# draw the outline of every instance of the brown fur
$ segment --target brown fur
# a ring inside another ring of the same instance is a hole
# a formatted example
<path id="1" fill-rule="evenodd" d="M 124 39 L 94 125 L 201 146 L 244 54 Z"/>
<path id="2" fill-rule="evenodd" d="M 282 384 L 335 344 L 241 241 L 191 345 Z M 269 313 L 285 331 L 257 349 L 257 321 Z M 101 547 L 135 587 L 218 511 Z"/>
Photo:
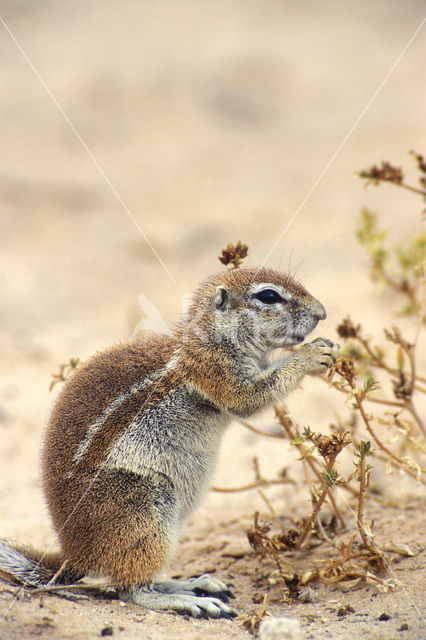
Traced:
<path id="1" fill-rule="evenodd" d="M 82 366 L 76 370 L 62 390 L 55 403 L 48 422 L 45 438 L 43 458 L 43 479 L 45 487 L 55 483 L 58 476 L 62 476 L 65 470 L 69 470 L 72 457 L 86 433 L 89 427 L 115 398 L 129 390 L 133 385 L 154 371 L 163 367 L 170 357 L 174 347 L 174 341 L 168 336 L 159 335 L 149 337 L 146 342 L 130 342 L 117 345 L 92 357 Z M 93 465 L 102 459 L 104 448 L 120 435 L 127 422 L 127 417 L 133 417 L 136 410 L 133 401 L 126 403 L 128 414 L 120 415 L 121 419 L 109 421 L 106 435 L 99 436 L 99 448 L 91 451 Z M 138 395 L 139 402 L 144 394 Z"/>
<path id="2" fill-rule="evenodd" d="M 61 484 L 62 494 L 72 493 L 74 505 L 71 518 L 66 500 L 58 504 L 58 493 L 56 493 L 55 512 L 63 556 L 69 559 L 72 567 L 77 571 L 109 576 L 115 584 L 126 586 L 150 582 L 167 560 L 168 542 L 164 534 L 159 517 L 152 508 L 152 497 L 158 489 L 150 482 L 130 473 L 107 471 L 103 471 L 90 475 L 81 475 Z M 167 483 L 163 484 L 162 491 L 168 491 Z"/>
<path id="3" fill-rule="evenodd" d="M 43 455 L 43 482 L 53 521 L 61 542 L 62 556 L 68 559 L 71 567 L 77 571 L 108 575 L 120 585 L 148 582 L 166 560 L 166 542 L 161 539 L 161 528 L 154 514 L 148 514 L 143 522 L 133 519 L 129 504 L 141 503 L 146 488 L 137 486 L 127 477 L 131 490 L 123 488 L 123 479 L 107 477 L 99 468 L 107 450 L 149 398 L 152 389 L 134 394 L 110 416 L 93 440 L 84 459 L 84 464 L 72 464 L 72 458 L 88 428 L 117 396 L 126 392 L 135 384 L 154 371 L 163 367 L 170 357 L 174 347 L 174 340 L 167 336 L 151 336 L 147 341 L 121 344 L 93 357 L 72 375 L 56 402 L 48 423 Z"/>

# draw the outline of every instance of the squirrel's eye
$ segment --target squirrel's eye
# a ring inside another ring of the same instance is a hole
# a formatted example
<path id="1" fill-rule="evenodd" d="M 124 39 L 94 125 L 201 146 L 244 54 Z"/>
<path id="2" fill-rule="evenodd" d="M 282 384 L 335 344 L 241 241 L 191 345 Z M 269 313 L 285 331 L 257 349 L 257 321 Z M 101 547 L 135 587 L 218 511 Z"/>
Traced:
<path id="1" fill-rule="evenodd" d="M 267 304 L 272 304 L 282 302 L 284 302 L 284 300 L 275 290 L 271 289 L 265 289 L 260 291 L 252 296 L 261 302 Z"/>

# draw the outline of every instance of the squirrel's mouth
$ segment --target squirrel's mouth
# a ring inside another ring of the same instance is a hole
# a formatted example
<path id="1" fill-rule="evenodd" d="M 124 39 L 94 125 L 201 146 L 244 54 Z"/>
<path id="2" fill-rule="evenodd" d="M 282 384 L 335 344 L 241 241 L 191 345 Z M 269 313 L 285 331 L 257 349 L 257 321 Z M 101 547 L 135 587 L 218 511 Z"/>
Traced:
<path id="1" fill-rule="evenodd" d="M 283 347 L 288 347 L 295 346 L 299 344 L 304 341 L 306 336 L 304 335 L 299 335 L 301 334 L 297 335 L 288 336 L 285 340 Z"/>
<path id="2" fill-rule="evenodd" d="M 279 336 L 275 336 L 275 338 L 270 344 L 270 348 L 290 348 L 300 344 L 305 340 L 307 334 L 303 334 L 299 333 L 295 334 L 283 334 Z"/>

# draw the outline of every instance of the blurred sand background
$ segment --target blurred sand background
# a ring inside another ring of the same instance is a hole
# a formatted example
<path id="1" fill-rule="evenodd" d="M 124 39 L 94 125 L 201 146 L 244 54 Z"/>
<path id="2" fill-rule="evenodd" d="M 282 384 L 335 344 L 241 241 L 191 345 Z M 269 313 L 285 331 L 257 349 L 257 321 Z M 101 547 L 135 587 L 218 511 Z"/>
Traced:
<path id="1" fill-rule="evenodd" d="M 71 357 L 85 358 L 95 351 L 129 336 L 144 316 L 137 299 L 142 293 L 169 324 L 179 317 L 184 299 L 202 277 L 221 268 L 216 257 L 224 245 L 240 239 L 250 245 L 250 264 L 266 264 L 295 274 L 328 309 L 328 318 L 314 334 L 335 337 L 334 328 L 348 312 L 373 334 L 394 321 L 392 298 L 380 295 L 367 278 L 364 255 L 355 238 L 356 219 L 363 205 L 379 212 L 393 244 L 418 229 L 420 202 L 388 185 L 366 191 L 354 172 L 384 159 L 413 168 L 407 152 L 412 148 L 424 153 L 426 140 L 425 29 L 421 30 L 400 58 L 424 17 L 424 2 L 413 0 L 367 2 L 256 0 L 219 0 L 215 2 L 127 0 L 120 1 L 0 0 L 0 15 L 13 35 L 0 23 L 0 310 L 1 332 L 0 413 L 0 535 L 45 547 L 54 541 L 39 483 L 39 445 L 45 420 L 54 395 L 48 391 L 51 373 Z M 282 452 L 235 426 L 225 439 L 216 485 L 237 486 L 252 478 L 251 459 L 256 452 L 269 470 L 283 466 Z M 190 524 L 187 535 L 195 539 L 199 522 L 213 524 L 229 513 L 238 520 L 265 506 L 257 495 L 211 495 Z M 167 636 L 173 631 L 183 637 L 243 637 L 246 633 L 224 623 L 192 623 L 146 614 L 143 638 Z M 319 429 L 334 417 L 319 385 L 310 380 L 289 404 L 299 421 L 312 420 Z M 96 638 L 90 607 L 68 610 L 69 637 Z M 7 638 L 31 636 L 31 602 L 19 618 L 20 602 L 6 618 Z M 125 627 L 120 637 L 135 637 L 120 606 L 113 604 Z M 230 534 L 245 545 L 243 526 Z"/>

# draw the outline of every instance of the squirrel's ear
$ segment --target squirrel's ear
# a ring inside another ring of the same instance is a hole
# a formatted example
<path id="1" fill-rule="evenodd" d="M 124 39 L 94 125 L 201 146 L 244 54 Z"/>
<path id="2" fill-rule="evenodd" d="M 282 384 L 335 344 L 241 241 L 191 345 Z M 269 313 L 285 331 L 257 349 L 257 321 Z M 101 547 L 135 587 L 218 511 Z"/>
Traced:
<path id="1" fill-rule="evenodd" d="M 227 290 L 223 287 L 219 285 L 216 289 L 216 293 L 215 302 L 216 309 L 223 311 L 227 309 L 228 303 L 228 294 Z"/>

